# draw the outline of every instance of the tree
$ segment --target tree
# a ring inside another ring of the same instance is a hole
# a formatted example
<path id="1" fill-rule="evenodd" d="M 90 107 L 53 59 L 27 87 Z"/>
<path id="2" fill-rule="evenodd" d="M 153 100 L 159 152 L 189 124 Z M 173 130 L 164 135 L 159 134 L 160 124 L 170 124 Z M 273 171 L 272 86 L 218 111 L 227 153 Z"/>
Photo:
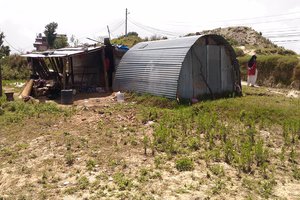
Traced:
<path id="1" fill-rule="evenodd" d="M 56 37 L 56 39 L 55 39 L 53 47 L 56 49 L 68 47 L 69 46 L 68 39 L 66 36 L 62 36 L 60 37 Z"/>
<path id="2" fill-rule="evenodd" d="M 3 44 L 3 40 L 5 37 L 3 32 L 0 32 L 0 60 L 1 60 L 3 56 L 8 56 L 10 52 L 9 46 L 4 46 Z M 1 68 L 2 68 L 0 64 L 0 97 L 2 96 L 2 72 L 1 74 L 2 69 Z"/>
<path id="3" fill-rule="evenodd" d="M 137 36 L 138 38 L 138 33 L 136 32 L 130 32 L 126 35 L 129 36 Z"/>
<path id="4" fill-rule="evenodd" d="M 0 32 L 0 58 L 2 58 L 2 56 L 8 56 L 10 54 L 10 50 L 9 46 L 5 46 L 3 45 L 3 41 L 5 37 L 3 32 Z"/>
<path id="5" fill-rule="evenodd" d="M 56 38 L 56 30 L 58 26 L 59 25 L 55 22 L 52 22 L 50 23 L 45 26 L 45 30 L 44 33 L 47 39 L 48 44 L 50 48 L 53 48 L 54 47 L 54 43 Z"/>

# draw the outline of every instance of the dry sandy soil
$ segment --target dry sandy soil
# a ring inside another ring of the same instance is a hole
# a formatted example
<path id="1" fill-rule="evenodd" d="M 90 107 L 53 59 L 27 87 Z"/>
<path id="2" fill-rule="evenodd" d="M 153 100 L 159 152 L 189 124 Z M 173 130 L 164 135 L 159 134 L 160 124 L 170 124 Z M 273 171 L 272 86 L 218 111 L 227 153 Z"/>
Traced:
<path id="1" fill-rule="evenodd" d="M 121 104 L 115 101 L 114 94 L 100 95 L 75 101 L 74 106 L 66 106 L 75 110 L 71 116 L 62 116 L 42 115 L 37 118 L 29 118 L 17 124 L 12 124 L 0 128 L 0 182 L 0 199 L 139 199 L 253 199 L 263 199 L 258 187 L 253 186 L 258 184 L 255 179 L 256 174 L 251 174 L 240 177 L 236 169 L 225 163 L 220 162 L 207 164 L 203 159 L 196 160 L 195 169 L 191 171 L 179 172 L 175 167 L 174 161 L 165 154 L 156 152 L 152 155 L 151 149 L 146 149 L 146 155 L 144 151 L 143 140 L 145 134 L 151 138 L 153 131 L 153 122 L 143 122 L 134 102 L 126 102 Z M 300 182 L 292 179 L 283 173 L 275 185 L 273 195 L 269 198 L 284 199 L 300 199 Z M 225 173 L 215 173 L 210 170 L 215 166 L 221 166 Z"/>

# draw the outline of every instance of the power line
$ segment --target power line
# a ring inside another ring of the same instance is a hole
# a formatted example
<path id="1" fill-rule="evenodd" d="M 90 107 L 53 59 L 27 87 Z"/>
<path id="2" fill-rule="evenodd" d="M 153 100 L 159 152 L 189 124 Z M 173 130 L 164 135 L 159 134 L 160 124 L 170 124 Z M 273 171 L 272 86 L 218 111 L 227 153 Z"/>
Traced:
<path id="1" fill-rule="evenodd" d="M 273 41 L 271 42 L 278 43 L 283 43 L 296 42 L 300 41 L 300 40 L 281 40 L 277 41 Z"/>
<path id="2" fill-rule="evenodd" d="M 238 21 L 247 21 L 255 19 L 267 18 L 271 18 L 276 17 L 285 16 L 295 14 L 300 14 L 300 12 L 294 12 L 290 13 L 280 14 L 274 15 L 264 16 L 249 18 L 239 19 L 223 20 L 218 22 L 223 22 Z"/>
<path id="3" fill-rule="evenodd" d="M 300 34 L 291 34 L 287 35 L 277 35 L 265 36 L 268 38 L 283 38 L 296 37 L 300 37 Z"/>
<path id="4" fill-rule="evenodd" d="M 129 18 L 129 21 L 136 26 L 147 31 L 151 33 L 157 34 L 158 33 L 162 35 L 166 35 L 176 37 L 180 35 L 180 34 L 172 32 L 159 29 L 149 26 L 141 24 L 141 23 L 134 21 L 133 20 Z"/>
<path id="5" fill-rule="evenodd" d="M 12 45 L 4 38 L 3 38 L 6 43 L 13 49 L 18 52 L 22 54 L 22 52 L 21 51 L 17 49 Z"/>

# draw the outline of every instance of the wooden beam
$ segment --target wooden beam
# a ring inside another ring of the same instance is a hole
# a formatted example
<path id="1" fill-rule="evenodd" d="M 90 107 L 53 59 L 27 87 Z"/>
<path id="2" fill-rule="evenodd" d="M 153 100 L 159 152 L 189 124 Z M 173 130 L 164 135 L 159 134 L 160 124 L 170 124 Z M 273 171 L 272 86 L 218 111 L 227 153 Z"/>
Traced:
<path id="1" fill-rule="evenodd" d="M 66 66 L 67 65 L 63 64 L 63 89 L 66 89 L 67 84 L 66 80 L 67 82 L 66 78 L 67 78 L 66 70 Z"/>
<path id="2" fill-rule="evenodd" d="M 101 53 L 102 55 L 103 68 L 104 72 L 105 86 L 105 90 L 108 91 L 109 90 L 108 81 L 107 72 L 106 68 L 107 68 L 105 60 L 105 53 L 104 48 Z"/>
<path id="3" fill-rule="evenodd" d="M 71 70 L 71 74 L 72 88 L 74 88 L 74 72 L 73 63 L 73 59 L 74 58 L 70 57 L 70 62 L 69 63 L 71 67 L 70 66 Z"/>

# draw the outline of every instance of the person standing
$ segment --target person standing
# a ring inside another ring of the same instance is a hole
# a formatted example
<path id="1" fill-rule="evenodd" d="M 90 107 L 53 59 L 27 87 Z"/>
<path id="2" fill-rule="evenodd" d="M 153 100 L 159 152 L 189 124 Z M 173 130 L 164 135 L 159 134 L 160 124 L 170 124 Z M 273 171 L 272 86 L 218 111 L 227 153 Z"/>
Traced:
<path id="1" fill-rule="evenodd" d="M 258 70 L 257 72 L 257 64 L 256 59 L 257 59 L 256 55 L 253 55 L 249 61 L 248 62 L 248 71 L 247 86 L 249 86 L 249 85 L 253 87 L 254 87 L 256 82 Z"/>

